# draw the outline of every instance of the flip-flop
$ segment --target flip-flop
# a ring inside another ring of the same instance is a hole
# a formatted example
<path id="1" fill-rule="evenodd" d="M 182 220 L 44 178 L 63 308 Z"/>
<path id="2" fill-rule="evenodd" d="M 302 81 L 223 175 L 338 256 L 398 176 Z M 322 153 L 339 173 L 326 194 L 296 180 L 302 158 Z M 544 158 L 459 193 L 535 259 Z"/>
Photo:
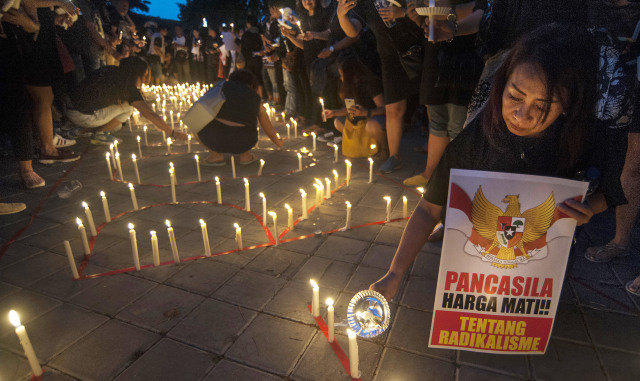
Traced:
<path id="1" fill-rule="evenodd" d="M 640 288 L 639 288 L 634 291 L 631 287 L 633 285 L 634 281 L 634 280 L 627 282 L 625 286 L 625 290 L 630 293 L 637 296 L 640 296 Z"/>
<path id="2" fill-rule="evenodd" d="M 224 160 L 220 161 L 210 162 L 206 160 L 203 160 L 201 163 L 202 167 L 203 166 L 217 167 L 226 165 L 226 161 Z"/>
<path id="3" fill-rule="evenodd" d="M 255 155 L 251 154 L 251 159 L 247 161 L 239 161 L 239 164 L 242 165 L 247 165 L 252 163 L 258 160 L 258 159 Z"/>

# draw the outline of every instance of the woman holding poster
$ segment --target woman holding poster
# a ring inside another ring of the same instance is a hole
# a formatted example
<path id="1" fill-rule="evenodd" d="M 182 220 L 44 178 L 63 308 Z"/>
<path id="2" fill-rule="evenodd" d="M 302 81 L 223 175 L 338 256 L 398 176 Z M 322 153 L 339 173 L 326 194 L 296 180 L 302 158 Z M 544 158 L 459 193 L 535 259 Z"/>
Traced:
<path id="1" fill-rule="evenodd" d="M 447 201 L 450 171 L 454 168 L 570 178 L 574 178 L 579 170 L 584 169 L 590 119 L 593 107 L 596 72 L 596 52 L 588 32 L 556 24 L 551 24 L 539 28 L 524 36 L 513 48 L 501 69 L 496 73 L 487 107 L 447 148 L 428 184 L 426 192 L 409 220 L 387 274 L 369 287 L 389 299 L 395 295 L 403 276 L 426 241 L 428 235 L 440 219 Z M 600 194 L 592 194 L 584 204 L 569 198 L 556 207 L 559 211 L 575 219 L 579 225 L 588 222 L 592 215 L 605 209 L 606 203 Z"/>

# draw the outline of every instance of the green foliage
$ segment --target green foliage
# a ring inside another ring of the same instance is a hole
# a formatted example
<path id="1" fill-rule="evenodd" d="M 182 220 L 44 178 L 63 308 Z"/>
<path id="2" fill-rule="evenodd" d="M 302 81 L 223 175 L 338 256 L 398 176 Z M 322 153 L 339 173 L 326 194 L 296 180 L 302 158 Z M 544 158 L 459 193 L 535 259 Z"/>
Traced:
<path id="1" fill-rule="evenodd" d="M 139 11 L 145 12 L 149 12 L 149 7 L 150 1 L 148 0 L 129 0 L 129 8 L 133 10 L 134 9 L 141 10 Z"/>

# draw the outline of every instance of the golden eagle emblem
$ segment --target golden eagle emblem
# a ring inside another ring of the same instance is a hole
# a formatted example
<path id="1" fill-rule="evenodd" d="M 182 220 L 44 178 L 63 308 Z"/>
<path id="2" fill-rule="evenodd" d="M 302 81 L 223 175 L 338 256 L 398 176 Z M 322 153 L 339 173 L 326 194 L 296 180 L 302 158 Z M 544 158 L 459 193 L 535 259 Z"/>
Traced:
<path id="1" fill-rule="evenodd" d="M 520 209 L 519 195 L 506 195 L 502 202 L 508 204 L 504 212 L 497 206 L 489 202 L 484 195 L 481 186 L 473 197 L 471 216 L 471 222 L 476 233 L 491 244 L 484 247 L 481 253 L 484 258 L 492 262 L 492 266 L 503 268 L 516 268 L 518 261 L 516 257 L 531 258 L 525 249 L 526 244 L 535 241 L 544 236 L 553 222 L 555 207 L 555 202 L 553 193 L 541 204 L 522 213 Z"/>

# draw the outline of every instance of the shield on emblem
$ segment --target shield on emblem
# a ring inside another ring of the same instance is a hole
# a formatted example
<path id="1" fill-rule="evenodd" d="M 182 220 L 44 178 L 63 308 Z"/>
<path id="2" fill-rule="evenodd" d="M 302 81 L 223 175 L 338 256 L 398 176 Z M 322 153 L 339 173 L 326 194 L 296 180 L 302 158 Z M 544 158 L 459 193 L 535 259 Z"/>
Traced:
<path id="1" fill-rule="evenodd" d="M 507 248 L 515 246 L 519 242 L 522 237 L 524 230 L 525 219 L 520 217 L 499 216 L 498 218 L 496 230 L 496 236 L 500 245 Z"/>

